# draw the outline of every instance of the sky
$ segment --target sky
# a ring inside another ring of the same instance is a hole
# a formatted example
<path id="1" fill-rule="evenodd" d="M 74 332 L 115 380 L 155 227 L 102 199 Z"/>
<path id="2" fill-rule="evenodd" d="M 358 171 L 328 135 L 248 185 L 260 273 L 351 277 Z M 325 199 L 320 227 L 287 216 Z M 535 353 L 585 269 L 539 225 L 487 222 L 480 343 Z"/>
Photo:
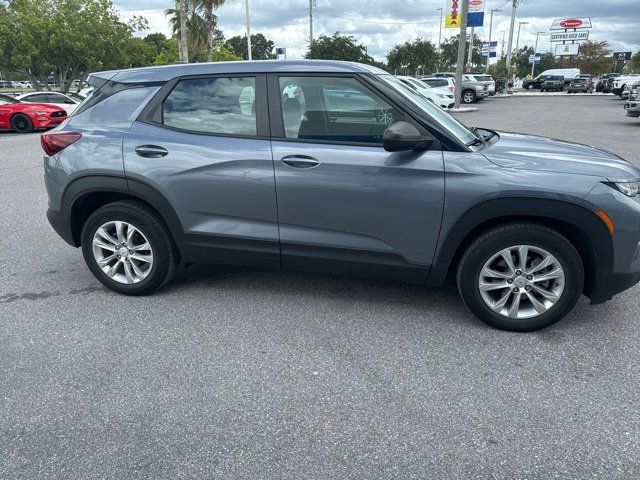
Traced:
<path id="1" fill-rule="evenodd" d="M 336 32 L 352 35 L 367 48 L 368 53 L 378 60 L 385 60 L 386 54 L 394 45 L 421 38 L 430 40 L 437 45 L 439 36 L 440 12 L 436 9 L 447 4 L 441 0 L 316 0 L 313 18 L 314 37 L 324 34 L 330 35 Z M 517 10 L 513 44 L 515 48 L 519 23 L 524 22 L 520 27 L 519 47 L 534 45 L 537 31 L 539 33 L 538 52 L 550 52 L 553 46 L 549 41 L 549 28 L 555 18 L 591 17 L 593 27 L 590 31 L 589 39 L 595 41 L 607 40 L 613 51 L 638 51 L 640 47 L 640 0 L 520 0 Z M 309 0 L 249 0 L 252 33 L 262 33 L 278 46 L 287 48 L 287 58 L 302 58 L 307 50 L 309 38 Z M 124 21 L 134 15 L 142 15 L 148 19 L 151 33 L 159 32 L 169 35 L 169 26 L 164 10 L 173 6 L 172 0 L 112 0 Z M 489 35 L 489 10 L 500 8 L 493 16 L 492 39 L 498 41 L 498 56 L 502 48 L 502 38 L 507 44 L 511 10 L 511 0 L 485 0 L 485 26 L 475 28 L 475 33 L 485 42 Z M 244 0 L 228 0 L 216 12 L 219 27 L 227 38 L 246 33 Z M 442 39 L 455 35 L 458 30 L 442 28 Z"/>

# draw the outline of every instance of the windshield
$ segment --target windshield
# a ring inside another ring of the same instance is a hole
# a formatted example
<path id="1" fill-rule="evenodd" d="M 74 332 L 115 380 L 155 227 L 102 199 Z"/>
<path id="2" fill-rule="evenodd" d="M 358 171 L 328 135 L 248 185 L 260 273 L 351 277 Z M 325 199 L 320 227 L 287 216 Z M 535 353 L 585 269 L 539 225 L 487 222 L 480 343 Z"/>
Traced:
<path id="1" fill-rule="evenodd" d="M 422 110 L 428 117 L 436 122 L 450 134 L 463 143 L 466 144 L 478 139 L 474 133 L 447 113 L 423 96 L 403 83 L 393 75 L 387 74 L 382 74 L 377 76 L 388 85 L 408 99 Z"/>

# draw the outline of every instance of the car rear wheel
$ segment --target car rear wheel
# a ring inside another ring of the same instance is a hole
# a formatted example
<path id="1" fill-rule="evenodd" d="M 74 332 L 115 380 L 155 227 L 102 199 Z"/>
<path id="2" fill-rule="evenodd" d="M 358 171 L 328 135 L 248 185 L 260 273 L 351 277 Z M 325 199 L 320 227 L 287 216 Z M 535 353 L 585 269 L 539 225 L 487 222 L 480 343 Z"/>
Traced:
<path id="1" fill-rule="evenodd" d="M 95 277 L 107 287 L 119 293 L 130 295 L 143 295 L 151 293 L 171 280 L 178 266 L 179 255 L 168 230 L 161 219 L 143 203 L 134 201 L 118 201 L 99 208 L 85 222 L 81 236 L 81 244 L 85 262 Z"/>
<path id="2" fill-rule="evenodd" d="M 32 122 L 27 115 L 20 113 L 14 115 L 11 119 L 11 125 L 12 129 L 19 133 L 29 133 L 33 131 L 34 127 Z"/>
<path id="3" fill-rule="evenodd" d="M 468 104 L 474 103 L 477 99 L 477 97 L 474 91 L 470 90 L 467 90 L 462 93 L 462 99 L 463 103 Z"/>
<path id="4" fill-rule="evenodd" d="M 519 223 L 496 228 L 485 233 L 469 246 L 459 263 L 457 275 L 458 288 L 466 306 L 482 321 L 496 328 L 514 331 L 532 331 L 544 328 L 558 321 L 571 311 L 581 294 L 584 280 L 584 270 L 580 257 L 570 242 L 556 231 L 541 225 Z"/>

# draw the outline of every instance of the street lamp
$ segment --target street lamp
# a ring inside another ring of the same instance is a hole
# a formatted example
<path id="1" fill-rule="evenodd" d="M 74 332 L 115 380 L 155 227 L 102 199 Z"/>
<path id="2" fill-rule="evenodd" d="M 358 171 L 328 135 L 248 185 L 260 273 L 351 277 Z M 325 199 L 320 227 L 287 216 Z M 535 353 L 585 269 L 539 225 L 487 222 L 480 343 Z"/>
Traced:
<path id="1" fill-rule="evenodd" d="M 252 51 L 251 40 L 250 21 L 249 4 L 249 0 L 245 0 L 246 25 L 247 45 L 247 54 L 248 60 L 252 60 Z"/>
<path id="2" fill-rule="evenodd" d="M 440 69 L 441 49 L 442 25 L 443 23 L 443 8 L 436 8 L 437 11 L 440 11 L 439 35 L 438 40 L 438 61 L 437 70 L 439 71 Z"/>
<path id="3" fill-rule="evenodd" d="M 533 55 L 534 55 L 534 59 L 532 63 L 531 76 L 532 80 L 534 76 L 535 62 L 536 54 L 537 52 L 538 38 L 540 34 L 544 34 L 547 32 L 537 32 L 536 34 L 536 38 Z"/>
<path id="4" fill-rule="evenodd" d="M 519 42 L 520 30 L 522 25 L 525 24 L 529 24 L 529 22 L 525 22 L 527 21 L 523 22 L 519 22 L 518 31 L 517 36 L 516 43 L 514 51 L 518 52 L 517 51 Z"/>
<path id="5" fill-rule="evenodd" d="M 493 16 L 494 12 L 498 12 L 502 10 L 498 8 L 496 9 L 491 9 L 490 14 L 490 21 L 489 32 L 488 45 L 487 60 L 486 71 L 488 74 L 490 62 L 491 45 L 492 31 L 492 26 Z"/>

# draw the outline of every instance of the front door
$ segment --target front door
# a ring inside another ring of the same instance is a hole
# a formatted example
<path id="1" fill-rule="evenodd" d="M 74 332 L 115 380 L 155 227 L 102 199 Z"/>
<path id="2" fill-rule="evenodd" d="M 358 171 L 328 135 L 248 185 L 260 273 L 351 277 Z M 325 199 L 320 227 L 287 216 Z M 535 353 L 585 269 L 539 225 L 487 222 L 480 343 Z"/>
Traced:
<path id="1" fill-rule="evenodd" d="M 444 198 L 443 154 L 439 146 L 430 150 L 390 153 L 382 149 L 382 136 L 388 124 L 400 120 L 412 121 L 403 112 L 355 76 L 335 76 L 293 75 L 270 78 L 270 96 L 280 99 L 275 106 L 271 100 L 272 130 L 272 147 L 275 169 L 280 237 L 283 267 L 323 265 L 333 268 L 371 267 L 382 273 L 417 281 L 425 280 L 434 255 L 440 227 Z"/>

